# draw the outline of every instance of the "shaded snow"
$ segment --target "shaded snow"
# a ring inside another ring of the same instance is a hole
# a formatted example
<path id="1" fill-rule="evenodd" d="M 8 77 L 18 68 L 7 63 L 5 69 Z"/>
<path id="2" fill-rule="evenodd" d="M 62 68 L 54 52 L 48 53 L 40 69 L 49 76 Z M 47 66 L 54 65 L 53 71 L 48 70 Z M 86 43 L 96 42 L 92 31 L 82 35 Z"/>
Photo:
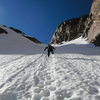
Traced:
<path id="1" fill-rule="evenodd" d="M 13 30 L 12 30 L 9 28 L 2 26 L 0 26 L 0 27 L 8 32 L 8 34 L 0 34 L 0 54 L 31 54 L 35 53 L 33 54 L 40 53 L 41 53 L 41 50 L 40 49 L 42 48 L 38 48 L 37 44 L 34 43 L 28 39 L 22 36 L 20 35 L 22 34 L 17 33 Z M 43 48 L 43 45 L 40 45 L 40 47 L 42 46 Z M 35 50 L 33 49 L 35 48 Z M 34 53 L 33 51 L 34 50 Z"/>
<path id="2" fill-rule="evenodd" d="M 37 45 L 23 38 L 18 35 L 18 36 L 20 43 L 16 42 L 18 43 L 17 47 L 13 48 L 13 44 L 9 49 L 9 44 L 7 48 L 7 52 L 5 49 L 3 50 L 4 45 L 0 47 L 0 96 L 0 100 L 100 100 L 100 48 L 93 45 L 87 43 L 84 39 L 80 38 L 70 42 L 62 44 L 63 45 L 55 45 L 56 51 L 55 49 L 55 54 L 50 56 L 49 59 L 43 50 L 45 45 Z M 3 44 L 2 40 L 0 38 L 0 44 Z M 10 50 L 14 50 L 14 49 L 17 51 L 15 52 Z M 29 45 L 24 45 L 24 42 Z M 24 46 L 26 48 L 23 48 L 23 44 Z"/>

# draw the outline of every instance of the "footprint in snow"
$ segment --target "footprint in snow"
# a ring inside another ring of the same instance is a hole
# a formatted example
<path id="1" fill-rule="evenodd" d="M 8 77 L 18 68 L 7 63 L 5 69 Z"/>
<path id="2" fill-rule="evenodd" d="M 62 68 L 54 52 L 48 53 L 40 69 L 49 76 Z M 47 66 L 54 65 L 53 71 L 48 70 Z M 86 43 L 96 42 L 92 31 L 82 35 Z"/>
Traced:
<path id="1" fill-rule="evenodd" d="M 44 88 L 44 84 L 38 84 L 37 87 L 42 88 Z"/>
<path id="2" fill-rule="evenodd" d="M 36 93 L 40 93 L 41 92 L 41 88 L 38 88 L 38 87 L 34 89 L 35 94 Z"/>
<path id="3" fill-rule="evenodd" d="M 46 97 L 42 97 L 44 98 L 41 98 L 41 100 L 48 100 L 50 99 Z"/>
<path id="4" fill-rule="evenodd" d="M 41 91 L 42 96 L 46 97 L 50 96 L 50 90 L 49 89 L 45 89 Z"/>
<path id="5" fill-rule="evenodd" d="M 34 94 L 33 100 L 40 100 L 42 96 L 41 94 Z"/>
<path id="6" fill-rule="evenodd" d="M 95 96 L 95 100 L 100 100 L 100 96 Z"/>
<path id="7" fill-rule="evenodd" d="M 47 81 L 46 80 L 45 85 L 51 85 L 51 81 Z"/>
<path id="8" fill-rule="evenodd" d="M 33 85 L 36 86 L 39 82 L 39 78 L 36 76 L 34 76 L 33 81 L 34 82 Z"/>
<path id="9" fill-rule="evenodd" d="M 56 87 L 55 86 L 51 86 L 49 87 L 50 91 L 55 91 L 56 89 Z"/>
<path id="10" fill-rule="evenodd" d="M 48 80 L 51 80 L 51 76 L 46 76 L 47 81 Z"/>
<path id="11" fill-rule="evenodd" d="M 80 97 L 77 97 L 73 98 L 68 100 L 82 100 L 82 98 Z"/>
<path id="12" fill-rule="evenodd" d="M 96 87 L 90 86 L 89 85 L 88 92 L 89 94 L 94 95 L 99 93 L 99 91 Z"/>

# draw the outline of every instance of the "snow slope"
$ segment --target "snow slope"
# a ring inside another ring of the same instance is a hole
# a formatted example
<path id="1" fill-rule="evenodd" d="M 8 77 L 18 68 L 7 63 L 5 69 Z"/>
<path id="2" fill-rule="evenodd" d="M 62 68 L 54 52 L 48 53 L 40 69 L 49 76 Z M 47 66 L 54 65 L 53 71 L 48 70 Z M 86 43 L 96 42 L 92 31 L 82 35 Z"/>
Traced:
<path id="1" fill-rule="evenodd" d="M 7 34 L 0 34 L 0 54 L 31 54 L 32 51 L 32 54 L 35 47 L 35 49 L 34 53 L 40 53 L 41 50 L 38 50 L 41 48 L 38 48 L 37 44 L 34 43 L 28 39 L 22 36 L 21 34 L 17 33 L 13 30 L 7 27 L 0 25 L 0 29 L 1 28 L 7 31 L 9 33 Z"/>
<path id="2" fill-rule="evenodd" d="M 0 100 L 100 100 L 100 48 L 93 45 L 86 43 L 85 39 L 79 38 L 77 39 L 67 43 L 65 43 L 61 45 L 55 45 L 56 50 L 54 55 L 52 55 L 48 58 L 46 54 L 43 50 L 45 46 L 46 45 L 37 45 L 26 39 L 25 39 L 18 34 L 14 33 L 10 30 L 2 26 L 5 30 L 9 32 L 8 36 L 6 37 L 5 35 L 1 34 L 0 39 Z M 13 40 L 14 42 L 11 41 Z"/>

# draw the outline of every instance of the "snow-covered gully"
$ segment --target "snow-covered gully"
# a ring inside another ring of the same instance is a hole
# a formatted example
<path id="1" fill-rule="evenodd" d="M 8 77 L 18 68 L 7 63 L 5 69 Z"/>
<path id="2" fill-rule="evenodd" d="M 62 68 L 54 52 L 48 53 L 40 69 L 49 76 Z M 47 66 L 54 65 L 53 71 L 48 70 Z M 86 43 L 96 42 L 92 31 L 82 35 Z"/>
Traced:
<path id="1" fill-rule="evenodd" d="M 91 44 L 89 44 L 83 39 L 81 37 L 75 40 L 65 43 L 61 45 L 54 45 L 55 49 L 55 54 L 48 57 L 46 53 L 43 51 L 46 45 L 43 44 L 39 45 L 35 44 L 28 40 L 11 30 L 7 30 L 7 28 L 2 26 L 9 33 L 8 35 L 2 34 L 2 38 L 0 38 L 0 100 L 100 100 L 100 47 L 97 47 Z"/>
<path id="2" fill-rule="evenodd" d="M 5 60 L 5 62 L 2 61 L 2 59 L 5 59 L 8 57 L 4 56 L 0 58 L 1 62 L 0 64 L 2 65 L 0 68 L 1 77 L 0 78 L 1 79 L 0 86 L 0 91 L 1 93 L 0 100 L 99 100 L 100 98 L 99 94 L 100 86 L 100 61 L 98 56 L 88 56 L 77 54 L 78 55 L 68 54 L 60 54 L 50 55 L 52 56 L 48 58 L 45 54 L 41 54 L 37 55 L 29 55 L 25 56 L 21 55 L 14 58 L 14 57 L 8 58 L 10 60 Z"/>
<path id="3" fill-rule="evenodd" d="M 33 100 L 70 100 L 93 100 L 91 99 L 95 100 L 99 100 L 100 96 L 99 98 L 100 75 L 99 76 L 100 70 L 100 64 L 99 60 L 93 60 L 98 58 L 95 57 L 91 59 L 91 56 L 89 57 L 88 58 L 82 55 L 80 56 L 82 57 L 75 58 L 79 55 L 75 55 L 75 57 L 71 57 L 72 55 L 67 54 L 65 55 L 58 55 L 52 56 L 49 58 L 45 57 L 44 59 L 42 58 L 40 59 L 43 59 L 43 63 L 39 64 L 38 67 L 37 71 L 35 72 L 34 77 L 33 96 Z M 93 66 L 96 65 L 97 65 L 97 67 Z"/>

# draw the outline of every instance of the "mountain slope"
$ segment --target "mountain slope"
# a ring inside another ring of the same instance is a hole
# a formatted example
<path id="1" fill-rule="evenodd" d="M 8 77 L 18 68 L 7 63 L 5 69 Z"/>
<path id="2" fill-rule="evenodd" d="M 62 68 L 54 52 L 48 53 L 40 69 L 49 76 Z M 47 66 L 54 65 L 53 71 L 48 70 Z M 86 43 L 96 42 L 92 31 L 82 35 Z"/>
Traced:
<path id="1" fill-rule="evenodd" d="M 91 8 L 90 14 L 87 16 L 81 16 L 80 18 L 76 18 L 65 21 L 60 24 L 57 28 L 57 29 L 52 38 L 51 43 L 55 44 L 59 44 L 65 41 L 69 41 L 77 38 L 81 36 L 83 36 L 88 39 L 86 40 L 90 43 L 92 43 L 96 45 L 96 46 L 100 46 L 100 0 L 93 0 L 93 2 Z"/>
<path id="2" fill-rule="evenodd" d="M 7 54 L 5 53 L 12 54 L 20 54 L 27 53 L 27 49 L 29 49 L 31 55 L 31 52 L 35 49 L 33 48 L 37 48 L 37 50 L 39 54 L 40 50 L 38 50 L 38 47 L 36 43 L 35 44 L 35 40 L 34 42 L 31 41 L 27 38 L 25 38 L 29 36 L 25 36 L 24 34 L 24 36 L 20 33 L 18 33 L 15 31 L 7 27 L 1 25 L 0 27 L 3 31 L 4 29 L 4 32 L 0 34 L 0 54 Z M 6 31 L 8 33 L 3 33 Z"/>
<path id="3" fill-rule="evenodd" d="M 24 37 L 27 38 L 33 42 L 38 43 L 36 44 L 40 44 L 42 43 L 38 40 L 36 38 L 25 35 L 26 34 L 21 31 L 12 27 L 8 27 L 11 29 L 20 34 Z"/>
<path id="4" fill-rule="evenodd" d="M 54 55 L 51 55 L 49 59 L 43 50 L 45 45 L 40 45 L 32 44 L 28 42 L 30 47 L 24 49 L 26 49 L 25 53 L 23 49 L 19 46 L 21 48 L 17 54 L 12 51 L 9 53 L 9 51 L 5 51 L 8 52 L 4 54 L 0 53 L 0 100 L 100 100 L 100 52 L 100 48 L 87 43 L 81 37 L 77 39 L 69 42 L 62 45 L 55 45 L 56 50 Z M 30 53 L 30 48 L 34 48 L 31 52 L 31 56 Z M 2 45 L 4 42 L 3 40 Z M 18 44 L 21 45 L 23 44 Z M 23 53 L 21 54 L 22 51 Z"/>
<path id="5" fill-rule="evenodd" d="M 56 31 L 53 36 L 51 42 L 53 44 L 57 44 L 61 43 L 65 41 L 70 41 L 75 39 L 79 37 L 84 35 L 84 31 L 87 24 L 87 22 L 89 15 L 85 15 L 78 18 L 75 18 L 65 21 L 60 24 L 56 30 Z M 88 32 L 88 28 L 86 31 Z"/>
<path id="6" fill-rule="evenodd" d="M 91 8 L 91 12 L 90 12 L 92 16 L 91 19 L 92 23 L 92 27 L 91 25 L 89 32 L 88 33 L 88 41 L 93 42 L 95 45 L 100 46 L 100 0 L 94 0 L 94 1 Z"/>

